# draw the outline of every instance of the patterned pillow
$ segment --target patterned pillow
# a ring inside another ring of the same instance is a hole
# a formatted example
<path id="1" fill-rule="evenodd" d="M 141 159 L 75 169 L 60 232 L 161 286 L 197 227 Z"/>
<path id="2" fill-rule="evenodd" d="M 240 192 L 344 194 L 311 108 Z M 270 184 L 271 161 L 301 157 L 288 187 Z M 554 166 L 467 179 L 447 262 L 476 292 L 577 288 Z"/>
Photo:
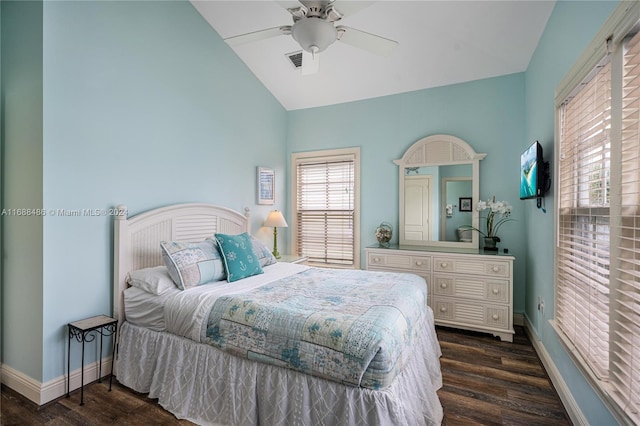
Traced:
<path id="1" fill-rule="evenodd" d="M 254 252 L 258 257 L 261 267 L 263 267 L 277 263 L 277 259 L 273 256 L 272 252 L 268 249 L 266 245 L 259 240 L 252 236 L 251 235 L 251 240 Z"/>
<path id="2" fill-rule="evenodd" d="M 225 278 L 223 263 L 214 240 L 208 239 L 198 243 L 168 242 L 161 242 L 161 246 L 163 253 L 163 259 L 170 275 L 177 287 L 183 290 L 213 281 L 219 281 Z"/>
<path id="3" fill-rule="evenodd" d="M 222 255 L 227 275 L 227 281 L 231 282 L 263 273 L 258 257 L 254 251 L 250 236 L 246 232 L 238 235 L 214 234 Z"/>

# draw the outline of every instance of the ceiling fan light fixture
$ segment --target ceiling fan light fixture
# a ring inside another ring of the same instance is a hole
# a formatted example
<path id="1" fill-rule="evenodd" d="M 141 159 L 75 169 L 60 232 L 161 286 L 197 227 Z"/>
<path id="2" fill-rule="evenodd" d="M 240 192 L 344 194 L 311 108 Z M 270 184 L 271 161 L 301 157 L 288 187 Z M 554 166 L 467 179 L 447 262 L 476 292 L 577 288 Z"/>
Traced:
<path id="1" fill-rule="evenodd" d="M 330 22 L 318 18 L 310 17 L 311 18 L 302 19 L 294 23 L 291 34 L 293 38 L 297 41 L 304 50 L 313 53 L 320 53 L 337 40 L 337 31 L 334 25 Z"/>

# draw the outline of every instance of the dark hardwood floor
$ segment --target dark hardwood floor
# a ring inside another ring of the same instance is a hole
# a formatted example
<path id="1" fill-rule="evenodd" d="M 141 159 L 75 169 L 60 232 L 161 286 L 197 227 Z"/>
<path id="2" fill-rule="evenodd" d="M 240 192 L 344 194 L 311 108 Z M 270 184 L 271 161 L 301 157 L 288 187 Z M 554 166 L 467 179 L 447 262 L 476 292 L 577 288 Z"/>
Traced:
<path id="1" fill-rule="evenodd" d="M 514 343 L 504 343 L 488 335 L 442 328 L 438 328 L 438 334 L 443 354 L 441 361 L 444 385 L 438 393 L 444 409 L 446 426 L 463 425 L 567 425 L 571 424 L 529 340 L 521 327 L 517 327 Z M 186 421 L 180 421 L 164 410 L 153 400 L 132 391 L 114 382 L 112 392 L 108 392 L 108 382 L 90 384 L 85 387 L 84 406 L 79 405 L 80 391 L 73 392 L 70 398 L 63 397 L 40 408 L 12 390 L 3 386 L 1 394 L 0 425 L 191 425 Z"/>
<path id="2" fill-rule="evenodd" d="M 444 408 L 446 426 L 463 425 L 570 425 L 571 423 L 523 327 L 515 326 L 516 333 L 513 343 L 505 342 L 488 335 L 444 328 L 436 328 L 442 351 L 441 364 L 443 376 L 443 388 L 437 393 Z"/>

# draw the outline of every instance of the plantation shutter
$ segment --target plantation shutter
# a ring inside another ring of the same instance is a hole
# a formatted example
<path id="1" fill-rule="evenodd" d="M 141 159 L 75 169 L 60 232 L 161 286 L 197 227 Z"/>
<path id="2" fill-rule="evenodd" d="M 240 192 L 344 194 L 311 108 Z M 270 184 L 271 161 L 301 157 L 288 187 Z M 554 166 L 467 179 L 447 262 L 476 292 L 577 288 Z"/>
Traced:
<path id="1" fill-rule="evenodd" d="M 346 158 L 338 158 L 330 160 L 299 163 L 297 167 L 297 247 L 298 253 L 308 256 L 310 263 L 338 266 L 354 266 L 354 255 L 355 159 L 353 155 Z"/>
<path id="2" fill-rule="evenodd" d="M 581 84 L 561 106 L 561 126 L 560 139 L 558 217 L 556 322 L 570 340 L 599 379 L 608 378 L 609 348 L 609 232 L 610 174 L 611 84 L 611 66 L 606 57 L 595 69 L 585 82 Z"/>
<path id="3" fill-rule="evenodd" d="M 612 323 L 612 340 L 610 382 L 615 391 L 615 397 L 630 417 L 640 424 L 639 406 L 640 402 L 640 133 L 639 129 L 640 117 L 640 32 L 626 42 L 623 56 L 621 158 L 620 217 L 616 224 L 616 240 L 614 244 L 617 248 L 613 253 L 615 266 L 614 297 Z"/>

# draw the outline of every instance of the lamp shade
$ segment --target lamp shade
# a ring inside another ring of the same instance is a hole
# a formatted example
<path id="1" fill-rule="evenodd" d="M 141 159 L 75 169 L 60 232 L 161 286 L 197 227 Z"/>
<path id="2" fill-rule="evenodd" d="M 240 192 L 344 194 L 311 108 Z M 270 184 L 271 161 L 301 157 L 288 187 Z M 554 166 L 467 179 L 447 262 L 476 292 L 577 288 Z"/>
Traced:
<path id="1" fill-rule="evenodd" d="M 267 218 L 264 223 L 264 227 L 277 227 L 281 228 L 284 227 L 288 227 L 287 223 L 281 212 L 276 210 L 270 212 Z"/>

